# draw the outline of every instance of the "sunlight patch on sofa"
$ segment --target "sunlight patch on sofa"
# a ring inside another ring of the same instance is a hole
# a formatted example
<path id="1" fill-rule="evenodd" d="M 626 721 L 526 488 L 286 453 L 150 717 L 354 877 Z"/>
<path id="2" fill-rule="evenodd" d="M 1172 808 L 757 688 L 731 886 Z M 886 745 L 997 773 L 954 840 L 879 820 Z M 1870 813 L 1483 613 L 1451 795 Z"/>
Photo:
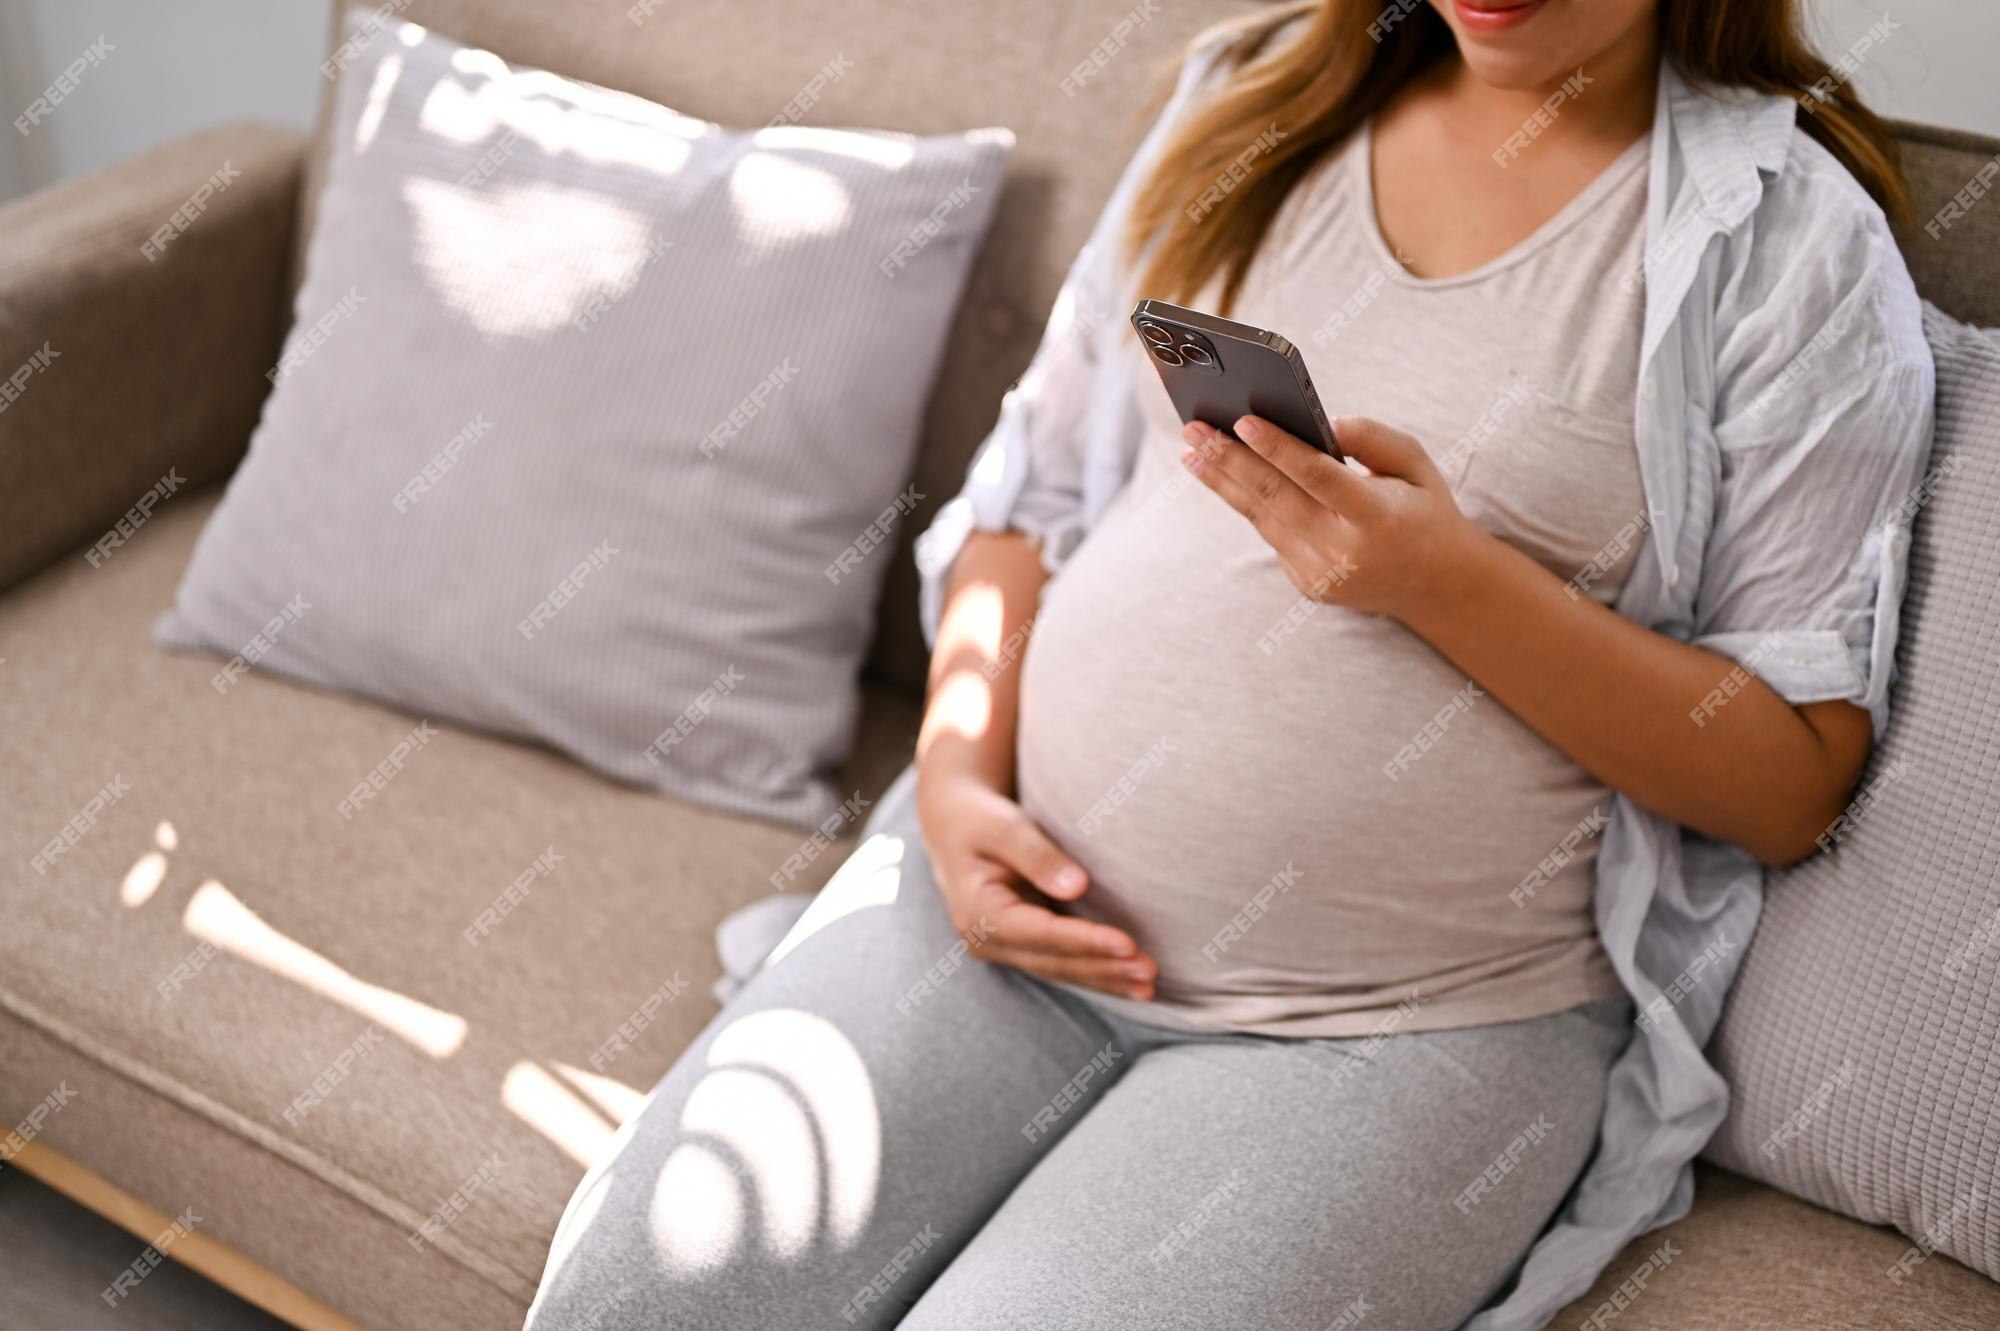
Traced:
<path id="1" fill-rule="evenodd" d="M 203 882 L 190 899 L 182 918 L 185 931 L 225 952 L 263 968 L 369 1019 L 432 1057 L 441 1059 L 455 1055 L 465 1042 L 469 1025 L 463 1018 L 356 977 L 322 955 L 275 930 L 218 881 Z"/>
<path id="2" fill-rule="evenodd" d="M 504 1076 L 501 1093 L 503 1106 L 578 1163 L 588 1166 L 611 1140 L 617 1130 L 607 1117 L 537 1064 L 518 1060 Z"/>
<path id="3" fill-rule="evenodd" d="M 158 850 L 143 853 L 125 874 L 120 886 L 120 901 L 126 908 L 137 908 L 150 900 L 164 880 L 168 866 L 166 856 Z"/>
<path id="4" fill-rule="evenodd" d="M 171 822 L 163 820 L 156 825 L 154 836 L 155 849 L 142 854 L 128 870 L 121 883 L 120 903 L 130 910 L 142 906 L 152 898 L 164 880 L 168 866 L 165 852 L 173 851 L 178 845 L 178 833 Z"/>
<path id="5" fill-rule="evenodd" d="M 635 1117 L 646 1102 L 647 1094 L 613 1078 L 558 1061 L 552 1064 L 555 1073 L 614 1123 L 621 1125 Z"/>

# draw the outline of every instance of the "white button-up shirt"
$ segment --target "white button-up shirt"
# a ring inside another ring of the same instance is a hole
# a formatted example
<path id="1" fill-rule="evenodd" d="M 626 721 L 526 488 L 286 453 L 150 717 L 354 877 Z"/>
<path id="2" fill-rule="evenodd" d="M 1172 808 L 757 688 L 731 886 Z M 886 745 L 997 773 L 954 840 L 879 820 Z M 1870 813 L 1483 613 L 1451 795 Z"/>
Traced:
<path id="1" fill-rule="evenodd" d="M 1795 123 L 1808 112 L 1787 96 L 1694 88 L 1666 64 L 1660 74 L 1650 160 L 1643 271 L 1603 275 L 1606 282 L 1645 283 L 1645 318 L 1633 426 L 1648 511 L 1645 545 L 1615 605 L 1627 618 L 1730 659 L 1793 703 L 1848 699 L 1870 711 L 1878 739 L 1886 722 L 1911 517 L 1927 494 L 1934 376 L 1913 286 L 1881 212 L 1842 166 Z M 1611 1074 L 1598 1150 L 1570 1200 L 1530 1252 L 1510 1293 L 1469 1322 L 1467 1331 L 1537 1328 L 1584 1291 L 1632 1237 L 1683 1216 L 1693 1200 L 1692 1161 L 1725 1116 L 1729 1087 L 1701 1054 L 1760 911 L 1762 872 L 1748 854 L 1682 828 L 1619 796 L 1597 855 L 1596 915 L 1602 941 L 1641 1015 L 1637 1033 Z M 1161 149 L 1169 125 L 1217 69 L 1214 43 L 1191 54 L 1172 98 L 1121 180 L 1061 291 L 1041 345 L 974 461 L 964 490 L 944 507 L 917 546 L 926 630 L 934 637 L 949 569 L 970 531 L 1021 530 L 1035 536 L 1053 573 L 1131 476 L 1141 431 L 1132 384 L 1127 313 L 1137 297 L 1116 257 L 1125 212 Z M 1722 705 L 1738 680 L 1721 678 L 1707 705 Z"/>

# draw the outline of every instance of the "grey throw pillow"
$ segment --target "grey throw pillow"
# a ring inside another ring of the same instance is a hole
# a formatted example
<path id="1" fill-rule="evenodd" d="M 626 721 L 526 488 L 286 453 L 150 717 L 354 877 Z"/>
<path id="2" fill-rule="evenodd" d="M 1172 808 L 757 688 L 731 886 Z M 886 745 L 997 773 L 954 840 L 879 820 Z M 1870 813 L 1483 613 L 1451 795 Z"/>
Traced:
<path id="1" fill-rule="evenodd" d="M 925 401 L 965 276 L 986 227 L 1012 137 L 1002 129 L 934 137 L 779 126 L 736 133 L 627 95 L 506 63 L 408 24 L 392 23 L 360 46 L 338 86 L 330 161 L 291 332 L 249 452 L 203 535 L 158 639 L 231 655 L 214 682 L 224 695 L 247 665 L 554 746 L 606 774 L 721 808 L 812 825 L 838 805 L 827 778 L 848 750 L 880 576 L 893 555 Z"/>
<path id="2" fill-rule="evenodd" d="M 1937 368 L 1937 441 L 1913 538 L 1892 723 L 1850 809 L 1823 839 L 1833 850 L 1770 878 L 1761 919 L 1711 1049 L 1734 1091 L 1730 1114 L 1706 1152 L 1713 1161 L 1864 1221 L 1894 1225 L 1913 1243 L 1882 1277 L 1900 1285 L 1936 1250 L 2000 1279 L 2000 404 L 2000 331 L 1965 326 L 1926 304 L 1925 321 Z"/>

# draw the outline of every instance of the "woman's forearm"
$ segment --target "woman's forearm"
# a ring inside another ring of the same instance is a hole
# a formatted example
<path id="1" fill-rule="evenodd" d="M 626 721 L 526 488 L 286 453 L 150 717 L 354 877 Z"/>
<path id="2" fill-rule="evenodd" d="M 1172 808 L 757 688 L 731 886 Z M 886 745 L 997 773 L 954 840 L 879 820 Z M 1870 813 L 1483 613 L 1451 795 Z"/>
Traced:
<path id="1" fill-rule="evenodd" d="M 1449 582 L 1397 615 L 1503 706 L 1606 784 L 1668 818 L 1739 846 L 1774 865 L 1802 857 L 1843 807 L 1871 743 L 1870 721 L 1862 709 L 1840 701 L 1793 707 L 1738 664 L 1638 626 L 1571 588 L 1526 555 L 1471 528 L 1468 547 Z M 1047 574 L 1032 540 L 1018 533 L 974 533 L 956 560 L 931 663 L 929 695 L 917 752 L 924 781 L 968 774 L 1003 794 L 1013 792 L 1020 666 Z"/>
<path id="2" fill-rule="evenodd" d="M 974 532 L 954 563 L 930 667 L 927 703 L 917 749 L 921 780 L 950 775 L 971 775 L 1005 794 L 1013 791 L 1020 664 L 1046 575 L 1036 543 L 1022 534 Z"/>
<path id="3" fill-rule="evenodd" d="M 1871 736 L 1867 713 L 1846 702 L 1794 707 L 1738 664 L 1634 624 L 1571 588 L 1526 555 L 1481 531 L 1470 540 L 1461 578 L 1398 616 L 1496 700 L 1606 784 L 1670 819 L 1747 849 L 1768 864 L 1785 863 L 1811 852 L 1815 837 L 1837 816 L 1868 752 Z"/>

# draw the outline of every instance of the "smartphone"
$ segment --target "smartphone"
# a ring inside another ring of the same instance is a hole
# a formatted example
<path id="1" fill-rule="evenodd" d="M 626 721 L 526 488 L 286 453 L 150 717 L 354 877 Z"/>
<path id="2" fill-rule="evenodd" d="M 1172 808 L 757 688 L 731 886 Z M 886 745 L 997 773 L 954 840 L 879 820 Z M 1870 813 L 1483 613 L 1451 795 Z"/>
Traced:
<path id="1" fill-rule="evenodd" d="M 1243 415 L 1259 415 L 1338 460 L 1343 457 L 1300 353 L 1289 340 L 1276 333 L 1154 299 L 1144 299 L 1135 308 L 1131 320 L 1183 423 L 1201 420 L 1227 433 Z"/>

